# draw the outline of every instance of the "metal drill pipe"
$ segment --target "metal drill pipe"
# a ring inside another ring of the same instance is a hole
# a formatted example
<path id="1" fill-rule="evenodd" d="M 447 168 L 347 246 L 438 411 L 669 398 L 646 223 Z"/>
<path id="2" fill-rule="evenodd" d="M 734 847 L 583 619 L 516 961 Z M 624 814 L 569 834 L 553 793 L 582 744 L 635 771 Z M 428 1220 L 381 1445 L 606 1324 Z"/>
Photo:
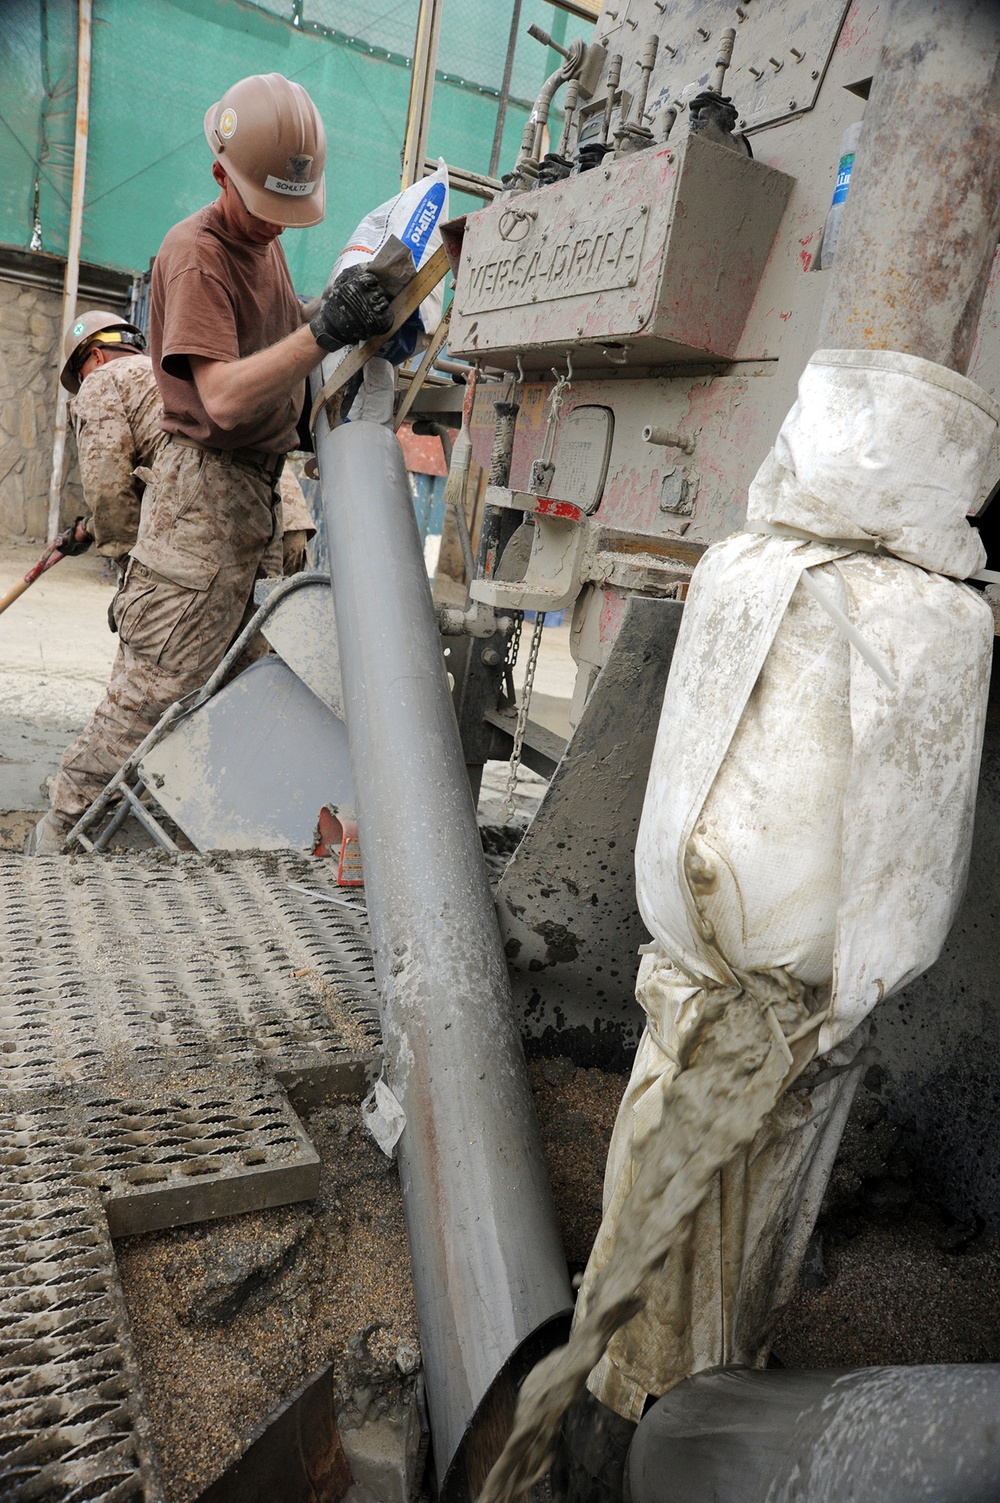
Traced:
<path id="1" fill-rule="evenodd" d="M 488 1387 L 524 1340 L 572 1304 L 568 1279 L 512 1004 L 508 974 L 489 885 L 401 449 L 393 433 L 382 425 L 355 421 L 330 432 L 324 414 L 315 432 L 328 535 L 344 695 L 382 1020 L 387 1080 L 407 1116 L 398 1152 L 439 1485 Z"/>
<path id="2" fill-rule="evenodd" d="M 868 101 L 819 338 L 820 348 L 893 349 L 923 357 L 966 374 L 1000 231 L 1000 7 L 995 0 L 895 0 Z"/>

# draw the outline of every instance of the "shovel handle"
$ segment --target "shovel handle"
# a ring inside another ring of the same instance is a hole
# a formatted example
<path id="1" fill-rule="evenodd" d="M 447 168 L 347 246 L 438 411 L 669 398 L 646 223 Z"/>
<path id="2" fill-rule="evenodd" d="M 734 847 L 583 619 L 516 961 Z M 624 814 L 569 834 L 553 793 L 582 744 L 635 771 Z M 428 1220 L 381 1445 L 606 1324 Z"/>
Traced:
<path id="1" fill-rule="evenodd" d="M 46 571 L 65 557 L 57 548 L 50 546 L 35 564 L 27 572 L 0 600 L 0 615 L 17 599 Z"/>

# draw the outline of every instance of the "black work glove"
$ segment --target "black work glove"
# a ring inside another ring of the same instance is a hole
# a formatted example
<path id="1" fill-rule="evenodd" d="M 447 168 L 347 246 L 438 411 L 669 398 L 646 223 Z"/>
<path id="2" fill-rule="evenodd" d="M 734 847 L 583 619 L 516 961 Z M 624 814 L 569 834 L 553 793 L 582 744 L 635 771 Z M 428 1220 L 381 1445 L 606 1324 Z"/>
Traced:
<path id="1" fill-rule="evenodd" d="M 54 547 L 65 557 L 79 555 L 88 549 L 94 542 L 93 536 L 87 528 L 83 517 L 78 517 L 55 541 Z"/>
<path id="2" fill-rule="evenodd" d="M 358 343 L 371 337 L 390 332 L 393 320 L 388 300 L 375 275 L 363 266 L 355 266 L 346 269 L 340 274 L 324 297 L 318 312 L 308 326 L 321 348 L 332 353 L 347 344 Z"/>

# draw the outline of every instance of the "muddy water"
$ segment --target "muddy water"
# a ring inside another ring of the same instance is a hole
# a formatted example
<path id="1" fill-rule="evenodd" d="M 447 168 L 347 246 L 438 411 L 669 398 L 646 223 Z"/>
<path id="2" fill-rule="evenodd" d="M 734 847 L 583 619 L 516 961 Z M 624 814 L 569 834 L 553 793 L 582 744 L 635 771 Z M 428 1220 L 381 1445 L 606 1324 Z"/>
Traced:
<path id="1" fill-rule="evenodd" d="M 776 1040 L 773 1018 L 788 1035 L 810 1017 L 807 1006 L 790 1000 L 785 989 L 767 976 L 745 977 L 747 989 L 723 988 L 707 993 L 700 1018 L 685 1040 L 679 1072 L 664 1090 L 660 1118 L 636 1151 L 642 1165 L 620 1218 L 612 1255 L 595 1283 L 586 1312 L 575 1325 L 568 1343 L 537 1364 L 522 1386 L 512 1432 L 481 1493 L 479 1503 L 519 1503 L 548 1472 L 562 1415 L 583 1390 L 588 1374 L 603 1355 L 614 1333 L 643 1307 L 639 1291 L 665 1261 L 709 1191 L 716 1173 L 753 1140 L 784 1089 L 789 1075 L 789 1055 Z"/>

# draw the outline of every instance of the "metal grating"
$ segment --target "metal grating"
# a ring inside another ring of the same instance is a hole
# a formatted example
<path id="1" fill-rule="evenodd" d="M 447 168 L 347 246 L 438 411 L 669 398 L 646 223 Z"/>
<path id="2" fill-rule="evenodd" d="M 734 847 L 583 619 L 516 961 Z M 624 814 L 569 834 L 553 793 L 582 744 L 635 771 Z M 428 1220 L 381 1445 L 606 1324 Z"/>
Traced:
<path id="1" fill-rule="evenodd" d="M 292 856 L 164 858 L 153 852 L 113 857 L 0 858 L 0 1089 L 18 1091 L 93 1080 L 115 1054 L 152 1066 L 190 1062 L 247 1063 L 263 1058 L 279 1077 L 336 1078 L 338 1064 L 375 1052 L 379 1043 L 377 1003 L 370 953 L 356 919 L 292 887 L 305 885 L 323 894 L 334 885 L 321 864 Z"/>
<path id="2" fill-rule="evenodd" d="M 99 1088 L 75 1088 L 69 1093 L 35 1093 L 3 1103 L 11 1114 L 25 1105 L 59 1154 L 54 1162 L 98 1192 L 113 1238 L 299 1201 L 318 1193 L 320 1161 L 282 1089 L 262 1071 L 206 1069 L 185 1075 L 146 1076 L 133 1082 L 134 1096 Z M 32 1146 L 25 1134 L 8 1151 L 14 1155 Z"/>
<path id="3" fill-rule="evenodd" d="M 0 1108 L 0 1373 L 0 1496 L 9 1503 L 163 1503 L 138 1370 L 105 1219 L 95 1191 L 77 1182 L 67 1165 L 60 1125 L 44 1110 Z"/>
<path id="4" fill-rule="evenodd" d="M 309 1198 L 318 1190 L 319 1160 L 275 1076 L 303 1092 L 357 1088 L 380 1044 L 377 998 L 363 915 L 338 909 L 331 865 L 285 854 L 172 859 L 146 852 L 108 858 L 0 858 L 0 1455 L 0 1499 L 10 1503 L 162 1503 L 146 1415 L 110 1238 Z"/>

